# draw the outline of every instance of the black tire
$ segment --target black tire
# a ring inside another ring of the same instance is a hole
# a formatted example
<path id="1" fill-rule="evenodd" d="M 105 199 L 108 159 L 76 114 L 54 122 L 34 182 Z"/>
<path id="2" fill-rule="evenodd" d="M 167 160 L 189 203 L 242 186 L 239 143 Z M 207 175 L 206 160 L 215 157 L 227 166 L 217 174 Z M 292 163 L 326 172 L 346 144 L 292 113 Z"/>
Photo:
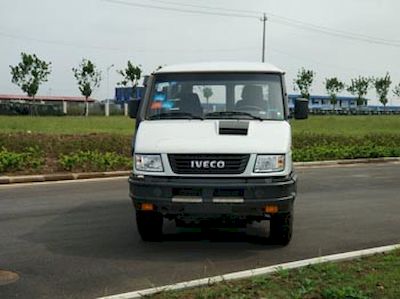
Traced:
<path id="1" fill-rule="evenodd" d="M 137 229 L 143 241 L 148 241 L 152 242 L 157 241 L 161 241 L 162 237 L 163 217 L 161 214 L 154 212 L 149 212 L 137 211 L 136 214 Z"/>
<path id="2" fill-rule="evenodd" d="M 277 244 L 285 246 L 289 244 L 291 240 L 292 236 L 293 228 L 293 212 L 289 212 L 287 213 L 282 213 L 271 216 L 270 225 L 270 237 L 273 242 Z"/>

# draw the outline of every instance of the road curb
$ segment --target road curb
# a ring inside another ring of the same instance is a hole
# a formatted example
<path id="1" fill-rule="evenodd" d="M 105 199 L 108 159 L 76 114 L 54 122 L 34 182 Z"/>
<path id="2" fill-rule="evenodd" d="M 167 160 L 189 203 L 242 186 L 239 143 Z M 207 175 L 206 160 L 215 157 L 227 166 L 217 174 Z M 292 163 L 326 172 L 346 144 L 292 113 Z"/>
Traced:
<path id="1" fill-rule="evenodd" d="M 286 263 L 260 268 L 258 268 L 221 275 L 194 280 L 168 285 L 136 291 L 103 297 L 97 299 L 131 299 L 140 298 L 162 292 L 169 291 L 173 291 L 187 289 L 196 287 L 207 286 L 220 282 L 250 278 L 255 276 L 271 274 L 279 270 L 286 270 L 304 267 L 306 266 L 329 262 L 336 262 L 349 260 L 357 258 L 365 257 L 381 253 L 386 253 L 400 248 L 400 244 L 394 244 L 396 245 L 391 245 L 355 251 L 330 255 Z"/>
<path id="2" fill-rule="evenodd" d="M 382 157 L 380 158 L 372 158 L 352 159 L 334 160 L 322 161 L 300 162 L 295 162 L 294 165 L 296 167 L 304 167 L 325 166 L 350 165 L 365 164 L 372 164 L 387 163 L 400 162 L 400 157 Z"/>
<path id="3" fill-rule="evenodd" d="M 125 177 L 129 175 L 131 171 L 116 171 L 114 172 L 96 172 L 78 173 L 52 174 L 36 175 L 14 176 L 0 176 L 0 185 L 15 184 L 25 183 L 48 182 L 60 181 L 89 179 L 100 178 Z"/>
<path id="4" fill-rule="evenodd" d="M 114 171 L 112 172 L 93 172 L 71 173 L 48 174 L 38 175 L 9 176 L 0 176 L 0 185 L 24 183 L 46 182 L 70 180 L 78 180 L 87 179 L 121 177 L 128 176 L 132 171 Z M 332 166 L 348 166 L 362 164 L 396 163 L 395 162 L 400 163 L 400 157 L 386 157 L 384 158 L 356 159 L 323 161 L 301 162 L 295 162 L 294 165 L 297 168 L 327 167 Z"/>

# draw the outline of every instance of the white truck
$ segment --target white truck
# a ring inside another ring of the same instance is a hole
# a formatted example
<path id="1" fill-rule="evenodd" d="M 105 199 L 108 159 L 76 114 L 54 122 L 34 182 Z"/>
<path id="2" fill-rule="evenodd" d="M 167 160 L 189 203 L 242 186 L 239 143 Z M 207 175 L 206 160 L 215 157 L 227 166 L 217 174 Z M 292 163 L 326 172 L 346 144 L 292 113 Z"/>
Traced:
<path id="1" fill-rule="evenodd" d="M 257 63 L 221 62 L 169 66 L 163 67 L 148 78 L 146 92 L 143 100 L 130 102 L 130 116 L 136 119 L 136 129 L 133 144 L 134 167 L 129 179 L 131 196 L 135 208 L 138 232 L 144 241 L 160 240 L 162 236 L 163 218 L 174 220 L 178 226 L 245 226 L 255 221 L 270 220 L 269 237 L 278 244 L 285 245 L 291 241 L 293 222 L 293 208 L 296 195 L 296 176 L 293 170 L 288 102 L 283 71 L 269 64 Z M 300 102 L 295 114 L 296 118 L 307 118 L 307 106 Z"/>

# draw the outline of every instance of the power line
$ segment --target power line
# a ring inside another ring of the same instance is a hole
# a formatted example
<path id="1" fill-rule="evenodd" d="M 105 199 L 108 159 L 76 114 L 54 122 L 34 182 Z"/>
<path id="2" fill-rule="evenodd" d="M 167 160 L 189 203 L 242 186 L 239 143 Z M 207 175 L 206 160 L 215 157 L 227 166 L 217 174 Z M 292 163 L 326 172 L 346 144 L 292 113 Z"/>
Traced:
<path id="1" fill-rule="evenodd" d="M 43 39 L 26 36 L 12 34 L 0 32 L 0 36 L 7 38 L 26 41 L 26 40 L 41 43 L 57 45 L 72 47 L 83 49 L 92 49 L 99 50 L 114 51 L 130 53 L 140 53 L 153 52 L 157 53 L 162 52 L 232 52 L 249 51 L 253 51 L 257 48 L 230 48 L 208 49 L 172 49 L 162 49 L 158 50 L 152 49 L 142 49 L 130 50 L 126 48 L 116 48 L 106 47 L 95 45 L 85 44 L 74 42 L 65 41 L 57 40 Z"/>
<path id="2" fill-rule="evenodd" d="M 270 20 L 273 23 L 277 23 L 279 24 L 297 28 L 298 29 L 304 29 L 333 36 L 347 39 L 360 41 L 374 44 L 390 46 L 395 47 L 400 47 L 400 41 L 377 38 L 364 35 L 358 34 L 349 33 L 344 31 L 329 29 L 325 27 L 303 23 L 300 21 L 288 21 L 281 19 L 282 20 L 271 17 Z"/>
<path id="3" fill-rule="evenodd" d="M 364 69 L 346 66 L 330 63 L 326 61 L 317 60 L 313 58 L 301 56 L 296 54 L 286 52 L 281 49 L 270 47 L 269 51 L 276 54 L 285 56 L 293 59 L 303 63 L 304 65 L 304 61 L 306 61 L 310 64 L 316 65 L 317 66 L 321 66 L 321 65 L 331 69 L 338 69 L 355 72 L 367 73 L 371 71 L 371 70 Z"/>
<path id="4" fill-rule="evenodd" d="M 70 42 L 58 40 L 53 40 L 43 39 L 26 36 L 12 34 L 1 32 L 0 31 L 0 36 L 1 36 L 12 39 L 21 40 L 26 40 L 41 43 L 51 44 L 58 45 L 73 47 L 78 48 L 90 48 L 100 50 L 121 51 L 121 49 L 115 48 L 104 47 L 79 43 Z"/>
<path id="5" fill-rule="evenodd" d="M 387 42 L 400 43 L 400 40 L 393 40 L 385 39 L 378 37 L 374 36 L 370 36 L 358 33 L 340 30 L 329 27 L 314 24 L 295 19 L 290 18 L 275 14 L 271 13 L 268 13 L 269 16 L 280 20 L 284 22 L 291 23 L 296 26 L 301 26 L 332 32 L 340 34 L 348 35 L 354 37 L 354 36 L 359 37 Z"/>
<path id="6" fill-rule="evenodd" d="M 396 47 L 400 47 L 400 41 L 396 41 L 379 38 L 375 38 L 368 36 L 359 34 L 355 34 L 339 30 L 332 29 L 327 27 L 319 26 L 288 18 L 279 16 L 275 14 L 269 14 L 269 21 L 281 24 L 282 25 L 294 27 L 298 29 L 304 29 L 326 34 L 332 35 L 336 37 L 352 39 L 374 44 L 378 44 Z M 36 42 L 74 47 L 79 48 L 90 48 L 100 50 L 127 52 L 131 53 L 134 52 L 178 52 L 176 51 L 185 52 L 194 51 L 193 49 L 164 49 L 160 50 L 148 49 L 137 49 L 133 51 L 119 48 L 107 47 L 97 45 L 93 45 L 57 40 L 49 40 L 0 32 L 0 36 L 14 39 L 29 40 Z M 146 8 L 159 9 L 189 13 L 196 13 L 229 17 L 242 17 L 255 19 L 259 17 L 239 14 L 223 13 L 180 9 L 169 7 L 164 7 L 152 5 L 148 5 L 118 0 L 101 0 L 104 1 L 119 4 L 142 7 Z M 228 48 L 226 49 L 212 49 L 202 50 L 196 49 L 195 51 L 212 52 L 227 51 L 229 52 L 240 51 L 254 50 L 254 48 L 242 48 L 238 49 Z M 223 9 L 218 7 L 205 6 L 186 4 L 180 4 L 183 6 L 188 6 L 206 9 Z M 151 0 L 153 1 L 178 5 L 178 3 L 164 0 Z M 243 10 L 249 13 L 256 13 L 255 11 Z M 239 11 L 235 9 L 224 9 L 229 11 Z"/>
<path id="7" fill-rule="evenodd" d="M 388 46 L 400 47 L 400 41 L 396 40 L 392 40 L 355 33 L 318 25 L 294 19 L 271 13 L 267 13 L 268 17 L 271 22 L 300 29 L 310 30 L 315 32 L 342 38 L 356 40 L 364 42 Z M 199 14 L 225 16 L 230 17 L 260 18 L 255 15 L 261 16 L 261 12 L 253 10 L 242 10 L 219 7 L 180 3 L 175 1 L 157 0 L 150 0 L 148 1 L 183 7 L 191 7 L 201 9 L 207 11 L 191 10 L 173 7 L 142 4 L 119 0 L 103 0 L 103 1 L 120 4 L 166 10 L 173 11 L 194 13 Z M 212 12 L 206 10 L 216 10 L 234 12 L 239 12 L 239 14 Z M 250 14 L 252 15 L 245 15 L 242 13 Z"/>
<path id="8" fill-rule="evenodd" d="M 141 3 L 119 0 L 102 0 L 102 1 L 111 3 L 116 4 L 136 7 L 158 9 L 168 11 L 175 11 L 179 12 L 195 14 L 212 15 L 217 16 L 232 17 L 245 18 L 256 19 L 259 17 L 255 16 L 252 16 L 244 14 L 234 13 L 226 13 L 203 11 L 188 9 L 163 6 L 154 5 L 150 4 L 141 4 Z"/>
<path id="9" fill-rule="evenodd" d="M 242 14 L 245 13 L 251 14 L 259 16 L 261 12 L 255 10 L 235 9 L 223 7 L 208 6 L 191 4 L 177 2 L 160 0 L 150 0 L 148 1 L 155 2 L 179 6 L 191 7 L 196 8 L 205 9 L 216 10 L 220 10 L 232 12 L 237 12 Z"/>
<path id="10" fill-rule="evenodd" d="M 0 36 L 5 36 L 3 37 L 10 38 L 20 40 L 28 40 L 41 43 L 52 44 L 66 46 L 70 46 L 84 49 L 89 48 L 97 49 L 98 50 L 115 51 L 131 53 L 144 52 L 149 52 L 153 51 L 158 52 L 174 52 L 178 51 L 187 52 L 193 51 L 198 52 L 225 52 L 248 51 L 254 51 L 258 49 L 256 47 L 250 48 L 240 48 L 232 49 L 234 48 L 220 49 L 209 49 L 205 50 L 199 49 L 194 50 L 192 49 L 174 49 L 152 50 L 146 50 L 142 49 L 129 51 L 131 50 L 116 48 L 112 48 L 90 45 L 84 45 L 86 44 L 54 40 L 49 40 L 39 39 L 25 36 L 10 34 L 0 32 Z M 310 58 L 301 57 L 285 52 L 280 49 L 275 48 L 271 48 L 271 51 L 280 54 L 297 59 L 302 61 L 307 60 L 311 62 L 319 64 L 328 65 L 327 63 L 310 59 Z M 329 66 L 334 67 L 334 65 L 329 64 Z M 353 70 L 355 69 L 346 68 L 349 70 Z M 344 69 L 343 65 L 339 67 Z"/>

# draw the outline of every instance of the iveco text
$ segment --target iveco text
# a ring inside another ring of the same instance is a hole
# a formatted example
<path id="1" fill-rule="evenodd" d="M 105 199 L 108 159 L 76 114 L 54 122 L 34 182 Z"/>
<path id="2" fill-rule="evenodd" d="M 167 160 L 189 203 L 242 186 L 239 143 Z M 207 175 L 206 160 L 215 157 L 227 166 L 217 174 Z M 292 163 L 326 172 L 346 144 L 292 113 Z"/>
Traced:
<path id="1" fill-rule="evenodd" d="M 163 218 L 174 220 L 178 226 L 245 226 L 255 221 L 270 220 L 269 234 L 264 234 L 279 244 L 286 245 L 291 240 L 293 223 L 293 207 L 296 194 L 296 176 L 293 170 L 288 102 L 283 71 L 271 65 L 262 63 L 240 63 L 221 62 L 171 66 L 163 67 L 151 75 L 147 81 L 144 100 L 130 102 L 130 116 L 136 119 L 136 130 L 133 143 L 134 168 L 130 177 L 130 193 L 136 212 L 137 227 L 142 239 L 149 241 L 162 239 Z M 307 102 L 301 100 L 294 117 L 307 118 Z"/>
<path id="2" fill-rule="evenodd" d="M 193 160 L 195 161 L 191 161 L 191 168 L 225 168 L 225 161 L 222 160 L 218 161 L 215 160 L 211 161 L 207 160 L 203 161 Z"/>

